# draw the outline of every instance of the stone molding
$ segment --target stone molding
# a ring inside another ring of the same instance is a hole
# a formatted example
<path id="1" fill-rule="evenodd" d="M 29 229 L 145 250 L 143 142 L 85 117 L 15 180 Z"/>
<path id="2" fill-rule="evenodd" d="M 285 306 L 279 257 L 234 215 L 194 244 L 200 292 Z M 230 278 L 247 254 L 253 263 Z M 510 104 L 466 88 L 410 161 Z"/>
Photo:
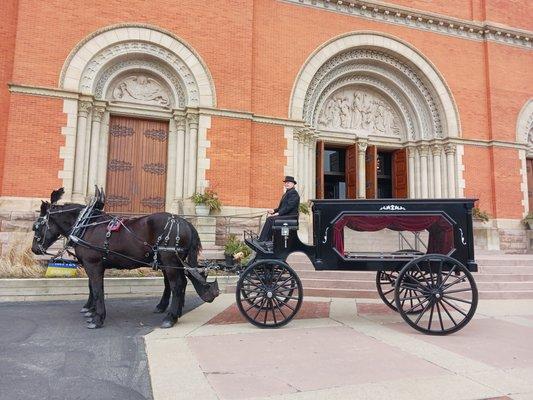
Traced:
<path id="1" fill-rule="evenodd" d="M 107 27 L 97 31 L 82 40 L 72 51 L 65 62 L 60 75 L 59 88 L 78 91 L 93 95 L 98 74 L 108 66 L 110 62 L 121 61 L 129 55 L 137 53 L 154 60 L 158 60 L 167 68 L 171 68 L 181 79 L 187 89 L 187 106 L 214 106 L 216 102 L 214 85 L 208 69 L 198 54 L 185 42 L 173 34 L 153 26 L 136 24 L 122 24 Z"/>
<path id="2" fill-rule="evenodd" d="M 342 83 L 347 84 L 357 76 L 361 84 L 367 82 L 381 88 L 385 96 L 394 98 L 397 105 L 403 108 L 404 119 L 409 123 L 409 138 L 414 140 L 417 131 L 422 132 L 427 135 L 431 132 L 430 136 L 443 137 L 441 118 L 442 108 L 435 100 L 439 98 L 438 94 L 426 85 L 418 75 L 407 63 L 383 51 L 355 48 L 338 54 L 331 58 L 320 67 L 309 84 L 304 103 L 304 118 L 311 123 L 316 124 L 317 112 L 323 102 L 323 94 L 329 86 L 340 87 Z M 410 121 L 408 107 L 412 112 L 420 116 L 420 121 L 415 129 Z M 377 76 L 384 79 L 376 79 Z"/>
<path id="3" fill-rule="evenodd" d="M 517 121 L 516 136 L 516 141 L 526 146 L 527 150 L 529 156 L 533 156 L 533 97 L 532 99 L 527 100 L 518 115 Z"/>
<path id="4" fill-rule="evenodd" d="M 456 105 L 449 87 L 435 66 L 413 46 L 400 39 L 380 32 L 361 31 L 347 33 L 331 39 L 320 46 L 308 57 L 295 80 L 289 104 L 289 118 L 296 119 L 301 119 L 310 124 L 308 111 L 314 107 L 306 104 L 311 92 L 316 88 L 321 76 L 331 70 L 335 69 L 332 64 L 342 67 L 342 62 L 352 62 L 350 58 L 346 59 L 343 55 L 350 53 L 355 57 L 369 57 L 371 61 L 377 59 L 377 64 L 401 77 L 411 85 L 412 91 L 417 92 L 425 115 L 430 115 L 433 122 L 433 133 L 429 136 L 444 137 L 460 137 L 460 122 Z M 406 92 L 405 97 L 408 97 L 409 91 L 397 88 L 398 93 Z M 417 125 L 424 127 L 424 123 L 420 121 Z M 337 64 L 333 63 L 329 65 L 332 60 L 336 60 Z M 341 78 L 344 72 L 339 72 Z M 423 128 L 422 132 L 427 133 Z"/>
<path id="5" fill-rule="evenodd" d="M 397 6 L 370 1 L 356 0 L 278 0 L 288 3 L 300 5 L 377 21 L 452 36 L 470 40 L 483 41 L 491 41 L 503 44 L 529 49 L 533 49 L 533 32 L 521 29 L 509 27 L 490 22 L 478 23 L 471 21 Z"/>

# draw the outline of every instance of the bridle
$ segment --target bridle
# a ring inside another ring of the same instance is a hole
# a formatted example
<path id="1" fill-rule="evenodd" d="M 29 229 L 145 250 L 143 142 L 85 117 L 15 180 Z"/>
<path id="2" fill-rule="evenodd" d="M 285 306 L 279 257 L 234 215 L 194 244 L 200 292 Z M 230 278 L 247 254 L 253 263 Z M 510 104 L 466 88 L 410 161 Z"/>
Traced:
<path id="1" fill-rule="evenodd" d="M 38 247 L 42 254 L 55 255 L 47 252 L 43 246 L 43 242 L 46 237 L 47 233 L 50 228 L 49 225 L 49 221 L 50 215 L 55 214 L 59 214 L 75 210 L 78 208 L 61 209 L 57 210 L 52 210 L 53 205 L 50 206 L 44 216 L 39 216 L 37 220 L 33 225 L 34 237 L 38 244 Z M 57 224 L 56 224 L 60 231 L 60 236 L 64 236 L 68 239 L 69 233 L 65 231 Z M 41 235 L 40 232 L 42 225 L 44 229 Z M 68 240 L 67 242 L 64 247 L 66 248 L 68 244 Z"/>

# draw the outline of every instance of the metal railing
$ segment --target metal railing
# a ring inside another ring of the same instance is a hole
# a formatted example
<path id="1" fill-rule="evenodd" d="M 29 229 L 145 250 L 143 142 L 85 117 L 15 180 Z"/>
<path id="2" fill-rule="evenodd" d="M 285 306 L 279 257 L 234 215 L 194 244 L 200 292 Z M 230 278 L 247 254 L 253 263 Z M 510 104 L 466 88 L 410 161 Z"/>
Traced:
<path id="1" fill-rule="evenodd" d="M 398 241 L 399 249 L 402 250 L 408 249 L 418 251 L 422 251 L 427 252 L 427 246 L 421 238 L 421 232 L 416 232 L 398 231 Z M 408 238 L 408 234 L 412 234 L 413 236 L 412 238 Z"/>

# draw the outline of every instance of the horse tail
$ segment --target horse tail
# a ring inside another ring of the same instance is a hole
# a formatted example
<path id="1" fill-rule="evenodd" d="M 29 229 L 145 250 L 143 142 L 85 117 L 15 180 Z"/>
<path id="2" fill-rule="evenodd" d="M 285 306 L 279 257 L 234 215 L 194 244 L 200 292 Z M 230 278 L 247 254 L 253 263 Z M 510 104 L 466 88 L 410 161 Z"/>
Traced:
<path id="1" fill-rule="evenodd" d="M 191 231 L 191 239 L 189 245 L 188 253 L 187 258 L 189 264 L 193 267 L 198 267 L 198 258 L 199 254 L 202 250 L 201 240 L 197 231 L 195 227 L 188 221 L 186 221 Z"/>

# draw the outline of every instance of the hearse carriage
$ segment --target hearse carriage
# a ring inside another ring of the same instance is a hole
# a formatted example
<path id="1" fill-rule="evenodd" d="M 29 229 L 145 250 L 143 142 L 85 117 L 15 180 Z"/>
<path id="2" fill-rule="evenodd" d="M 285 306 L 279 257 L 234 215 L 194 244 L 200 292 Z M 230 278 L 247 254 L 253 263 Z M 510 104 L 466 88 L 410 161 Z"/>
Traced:
<path id="1" fill-rule="evenodd" d="M 384 303 L 399 314 L 410 326 L 426 334 L 443 335 L 458 331 L 472 319 L 477 307 L 478 292 L 471 272 L 477 271 L 474 253 L 472 218 L 473 199 L 449 199 L 427 200 L 384 199 L 380 200 L 312 200 L 313 233 L 313 245 L 304 244 L 298 237 L 298 220 L 289 218 L 276 220 L 274 225 L 273 247 L 266 247 L 252 232 L 245 232 L 245 242 L 256 252 L 256 256 L 241 273 L 236 290 L 237 304 L 241 312 L 248 321 L 259 327 L 277 327 L 285 325 L 298 313 L 303 300 L 303 288 L 298 275 L 286 262 L 288 256 L 295 252 L 305 253 L 317 271 L 375 271 L 377 290 Z M 375 241 L 369 250 L 356 245 L 367 240 L 376 230 L 384 233 L 379 237 L 388 238 L 396 231 L 398 247 L 392 249 L 391 240 Z M 407 235 L 412 235 L 415 241 L 408 245 Z M 364 239 L 359 242 L 356 236 Z"/>

